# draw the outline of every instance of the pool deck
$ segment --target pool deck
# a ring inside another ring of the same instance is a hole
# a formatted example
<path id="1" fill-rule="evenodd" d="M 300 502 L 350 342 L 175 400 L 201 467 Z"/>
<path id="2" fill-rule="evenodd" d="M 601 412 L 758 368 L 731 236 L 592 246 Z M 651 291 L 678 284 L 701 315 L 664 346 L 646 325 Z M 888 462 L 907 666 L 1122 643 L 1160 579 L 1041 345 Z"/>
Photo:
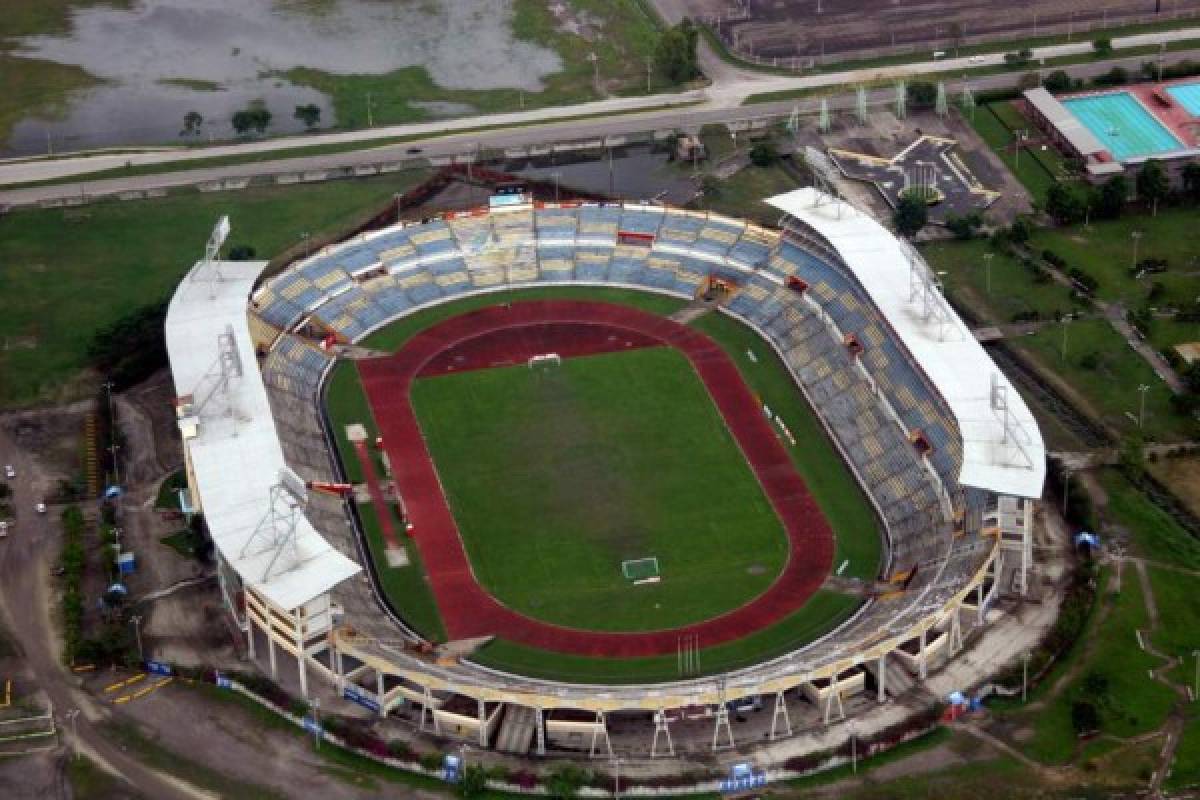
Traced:
<path id="1" fill-rule="evenodd" d="M 1125 85 L 1102 90 L 1073 93 L 1060 96 L 1060 100 L 1069 100 L 1081 98 L 1126 93 L 1137 99 L 1146 111 L 1163 125 L 1189 149 L 1200 147 L 1200 117 L 1193 116 L 1176 100 L 1167 93 L 1166 89 L 1173 86 L 1194 84 L 1200 81 L 1196 76 L 1158 84 L 1150 82 Z M 1158 97 L 1166 98 L 1168 105 L 1164 105 Z"/>

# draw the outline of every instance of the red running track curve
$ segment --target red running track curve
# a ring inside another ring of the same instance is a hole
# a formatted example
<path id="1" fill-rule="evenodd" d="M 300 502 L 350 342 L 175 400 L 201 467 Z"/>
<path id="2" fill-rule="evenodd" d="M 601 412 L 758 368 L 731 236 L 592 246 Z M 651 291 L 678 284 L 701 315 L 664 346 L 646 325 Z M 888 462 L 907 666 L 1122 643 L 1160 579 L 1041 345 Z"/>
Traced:
<path id="1" fill-rule="evenodd" d="M 676 653 L 679 636 L 697 635 L 704 648 L 737 639 L 779 621 L 800 608 L 819 589 L 832 566 L 834 547 L 832 530 L 733 362 L 711 338 L 673 321 L 621 305 L 581 301 L 531 301 L 489 307 L 462 314 L 421 331 L 393 356 L 357 362 L 358 368 L 389 457 L 396 485 L 403 498 L 429 580 L 451 640 L 492 635 L 536 648 L 585 656 L 638 657 Z M 579 341 L 616 343 L 649 341 L 676 348 L 686 356 L 700 376 L 784 526 L 790 543 L 789 557 L 779 578 L 767 590 L 746 604 L 709 620 L 674 629 L 643 632 L 604 632 L 575 629 L 539 621 L 504 606 L 477 582 L 409 399 L 411 384 L 433 364 L 449 364 L 441 354 L 453 351 L 472 354 L 469 368 L 524 362 L 528 355 L 546 352 L 572 353 Z M 530 332 L 555 333 L 554 339 Z M 498 334 L 523 329 L 525 334 Z M 521 341 L 528 346 L 508 349 Z"/>

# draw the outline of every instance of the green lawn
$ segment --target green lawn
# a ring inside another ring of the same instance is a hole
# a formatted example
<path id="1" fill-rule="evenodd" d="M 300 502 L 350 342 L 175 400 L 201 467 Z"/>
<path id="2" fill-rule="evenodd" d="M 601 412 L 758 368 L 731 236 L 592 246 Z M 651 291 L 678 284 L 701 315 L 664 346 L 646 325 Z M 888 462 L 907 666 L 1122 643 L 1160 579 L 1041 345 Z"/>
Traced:
<path id="1" fill-rule="evenodd" d="M 1106 522 L 1117 525 L 1129 533 L 1133 544 L 1133 553 L 1144 558 L 1200 571 L 1200 540 L 1193 536 L 1133 485 L 1118 470 L 1108 469 L 1100 472 L 1098 476 L 1108 501 L 1105 513 Z"/>
<path id="2" fill-rule="evenodd" d="M 597 630 L 658 630 L 705 620 L 748 602 L 775 582 L 789 551 L 781 523 L 698 376 L 680 351 L 658 347 L 565 360 L 560 367 L 534 372 L 524 366 L 473 371 L 418 380 L 412 387 L 412 402 L 478 581 L 505 605 L 527 615 L 566 626 Z M 622 574 L 623 560 L 657 557 L 663 581 L 634 588 Z"/>
<path id="3" fill-rule="evenodd" d="M 1053 281 L 1036 279 L 1033 273 L 1010 254 L 992 249 L 984 238 L 968 241 L 942 241 L 922 246 L 922 252 L 928 261 L 941 275 L 948 292 L 955 301 L 966 308 L 982 324 L 1004 324 L 1012 322 L 1016 315 L 1036 312 L 1044 319 L 1055 318 L 1056 312 L 1067 313 L 1077 309 L 1068 289 Z M 992 254 L 989 267 L 985 254 Z"/>
<path id="4" fill-rule="evenodd" d="M 1159 628 L 1153 634 L 1153 643 L 1166 655 L 1179 657 L 1185 663 L 1192 661 L 1192 653 L 1200 648 L 1200 603 L 1196 603 L 1196 592 L 1200 584 L 1200 577 L 1159 568 L 1150 568 L 1149 574 L 1159 614 Z"/>
<path id="5" fill-rule="evenodd" d="M 1187 724 L 1176 751 L 1170 774 L 1165 782 L 1165 788 L 1176 791 L 1192 787 L 1200 786 L 1200 715 L 1193 714 Z"/>
<path id="6" fill-rule="evenodd" d="M 779 212 L 763 202 L 763 198 L 790 191 L 800 186 L 795 177 L 779 164 L 768 167 L 747 166 L 719 184 L 719 192 L 700 199 L 706 209 L 731 216 L 748 218 L 763 224 L 776 225 L 779 218 Z"/>
<path id="7" fill-rule="evenodd" d="M 1130 737 L 1156 728 L 1163 723 L 1175 696 L 1169 688 L 1149 678 L 1146 671 L 1160 665 L 1162 661 L 1138 649 L 1135 631 L 1148 625 L 1148 617 L 1141 588 L 1135 576 L 1127 568 L 1125 572 L 1121 595 L 1104 600 L 1114 605 L 1101 626 L 1090 625 L 1088 634 L 1095 646 L 1086 663 L 1066 689 L 1048 700 L 1046 707 L 1031 711 L 1013 712 L 1015 718 L 1033 726 L 1034 736 L 1020 746 L 1029 756 L 1046 763 L 1065 763 L 1073 760 L 1079 742 L 1071 725 L 1071 707 L 1076 700 L 1090 700 L 1100 709 L 1103 733 L 1124 737 Z M 1084 685 L 1089 674 L 1097 674 L 1107 681 L 1107 688 L 1101 695 L 1089 694 Z M 1104 571 L 1102 585 L 1107 587 L 1109 574 Z"/>
<path id="8" fill-rule="evenodd" d="M 1016 138 L 1004 122 L 1015 123 L 1006 109 L 1011 108 L 1008 103 L 985 104 L 976 108 L 973 114 L 967 115 L 972 127 L 1000 158 L 1008 169 L 1025 187 L 1037 202 L 1043 202 L 1049 188 L 1056 180 L 1055 174 L 1045 161 L 1038 160 L 1029 148 L 1022 148 L 1019 157 L 1012 146 Z"/>
<path id="9" fill-rule="evenodd" d="M 679 679 L 677 655 L 622 659 L 592 658 L 539 650 L 504 640 L 494 640 L 471 656 L 472 661 L 487 667 L 534 677 L 575 682 L 626 683 L 662 682 Z M 820 589 L 801 609 L 779 622 L 735 641 L 711 647 L 702 647 L 698 657 L 700 669 L 705 675 L 748 666 L 785 653 L 813 640 L 849 617 L 860 604 L 858 598 Z"/>
<path id="10" fill-rule="evenodd" d="M 1126 433 L 1137 432 L 1140 401 L 1138 385 L 1149 385 L 1145 400 L 1145 419 L 1142 431 L 1146 438 L 1162 441 L 1184 440 L 1196 435 L 1198 426 L 1195 421 L 1175 413 L 1170 404 L 1170 391 L 1139 355 L 1135 353 L 1105 319 L 1086 319 L 1071 322 L 1067 331 L 1066 359 L 1062 359 L 1063 325 L 1055 324 L 1011 342 L 1012 348 L 1064 382 L 1089 406 L 1092 413 L 1112 429 Z"/>
<path id="11" fill-rule="evenodd" d="M 296 245 L 305 231 L 317 240 L 366 220 L 394 196 L 423 179 L 427 173 L 421 171 L 360 180 L 345 180 L 305 186 L 260 188 L 228 193 L 189 193 L 153 200 L 97 203 L 83 209 L 22 211 L 0 216 L 0 380 L 0 407 L 57 401 L 95 393 L 93 379 L 84 375 L 87 347 L 95 333 L 136 308 L 168 298 L 186 271 L 200 258 L 211 229 L 221 214 L 230 214 L 233 230 L 229 243 L 254 245 L 260 257 L 268 258 Z"/>
<path id="12" fill-rule="evenodd" d="M 1127 214 L 1119 220 L 1094 222 L 1086 229 L 1081 225 L 1064 228 L 1040 228 L 1035 230 L 1030 246 L 1037 252 L 1050 249 L 1066 260 L 1068 267 L 1078 267 L 1098 281 L 1097 295 L 1103 300 L 1123 303 L 1129 308 L 1138 308 L 1144 303 L 1154 283 L 1163 284 L 1162 294 L 1156 305 L 1192 303 L 1200 294 L 1200 226 L 1196 225 L 1197 213 L 1195 208 L 1161 209 L 1156 217 L 1145 214 Z M 1138 244 L 1137 259 L 1162 258 L 1168 261 L 1168 272 L 1136 278 L 1129 272 L 1134 262 L 1134 231 L 1142 234 Z"/>
<path id="13" fill-rule="evenodd" d="M 160 485 L 155 502 L 155 509 L 162 509 L 179 510 L 178 490 L 187 487 L 187 481 L 185 471 L 181 469 L 167 476 Z"/>

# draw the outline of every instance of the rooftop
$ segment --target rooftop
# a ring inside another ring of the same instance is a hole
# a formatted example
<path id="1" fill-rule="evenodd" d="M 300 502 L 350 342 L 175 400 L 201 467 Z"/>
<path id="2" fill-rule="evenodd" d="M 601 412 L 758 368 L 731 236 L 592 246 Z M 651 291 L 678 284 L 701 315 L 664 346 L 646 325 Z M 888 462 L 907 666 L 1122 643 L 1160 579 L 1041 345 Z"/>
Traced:
<path id="1" fill-rule="evenodd" d="M 963 460 L 959 484 L 1016 496 L 1040 498 L 1045 475 L 1045 450 L 1037 424 L 1023 399 L 943 297 L 935 277 L 912 247 L 902 241 L 867 214 L 816 189 L 806 188 L 768 198 L 766 202 L 812 228 L 829 242 L 892 327 L 897 336 L 948 405 L 963 436 Z"/>
<path id="2" fill-rule="evenodd" d="M 276 606 L 289 611 L 303 605 L 359 572 L 361 567 L 329 545 L 304 516 L 299 513 L 293 542 L 275 548 L 263 526 L 271 509 L 271 493 L 286 465 L 250 333 L 247 315 L 248 296 L 267 262 L 198 262 L 179 285 L 169 307 L 166 323 L 166 342 L 178 398 L 191 397 L 192 412 L 180 420 L 195 479 L 195 489 L 216 548 L 248 588 L 253 588 Z"/>

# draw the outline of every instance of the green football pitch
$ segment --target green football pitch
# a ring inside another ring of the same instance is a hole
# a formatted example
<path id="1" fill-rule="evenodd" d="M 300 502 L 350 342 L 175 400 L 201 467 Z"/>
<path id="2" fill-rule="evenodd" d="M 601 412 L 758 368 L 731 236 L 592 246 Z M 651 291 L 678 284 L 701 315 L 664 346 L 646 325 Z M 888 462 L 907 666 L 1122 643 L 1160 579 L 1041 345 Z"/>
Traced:
<path id="1" fill-rule="evenodd" d="M 413 383 L 411 400 L 478 581 L 501 602 L 518 612 L 552 623 L 593 630 L 656 630 L 706 620 L 750 601 L 776 580 L 788 555 L 785 531 L 705 388 L 686 358 L 673 348 L 655 347 L 565 360 L 558 366 L 496 368 L 421 379 Z M 637 585 L 624 574 L 623 562 L 651 557 L 657 560 L 660 582 Z"/>

